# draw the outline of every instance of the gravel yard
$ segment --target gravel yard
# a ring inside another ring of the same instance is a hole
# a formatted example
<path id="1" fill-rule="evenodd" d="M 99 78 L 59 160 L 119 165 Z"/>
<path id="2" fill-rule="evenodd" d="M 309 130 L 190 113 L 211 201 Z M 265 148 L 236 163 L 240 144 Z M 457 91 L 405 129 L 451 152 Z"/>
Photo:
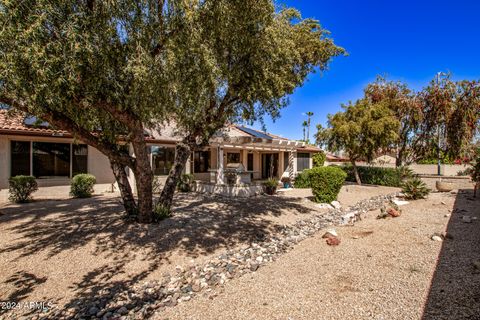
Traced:
<path id="1" fill-rule="evenodd" d="M 156 314 L 155 319 L 399 319 L 480 319 L 480 198 L 473 200 L 471 189 L 457 194 L 432 193 L 427 200 L 419 200 L 402 207 L 403 213 L 399 218 L 375 219 L 379 212 L 373 210 L 361 221 L 352 226 L 338 227 L 337 231 L 342 241 L 338 247 L 327 246 L 321 232 L 303 241 L 276 261 L 260 269 L 256 272 L 227 283 L 217 296 L 212 300 L 206 295 Z M 432 234 L 446 232 L 447 238 L 443 241 L 431 240 Z M 463 216 L 477 217 L 469 223 L 462 221 Z"/>
<path id="2" fill-rule="evenodd" d="M 258 242 L 270 235 L 275 234 L 280 226 L 287 225 L 298 220 L 307 219 L 313 214 L 321 213 L 321 209 L 300 195 L 294 197 L 276 196 L 261 196 L 249 199 L 233 199 L 192 194 L 180 194 L 176 196 L 175 216 L 157 225 L 145 225 L 125 224 L 121 219 L 122 206 L 114 195 L 98 195 L 90 199 L 66 199 L 62 190 L 54 188 L 58 192 L 53 200 L 42 200 L 22 205 L 4 204 L 0 206 L 0 301 L 32 302 L 37 301 L 50 302 L 60 309 L 68 309 L 83 305 L 96 298 L 100 292 L 113 289 L 121 291 L 141 282 L 161 278 L 165 273 L 174 271 L 176 266 L 201 262 L 226 250 L 246 246 L 254 241 Z M 392 188 L 359 187 L 355 191 L 356 199 L 367 199 L 374 195 L 392 193 Z M 339 198 L 351 199 L 351 186 L 345 186 Z M 48 191 L 39 198 L 50 199 Z M 12 312 L 8 315 L 16 317 Z"/>

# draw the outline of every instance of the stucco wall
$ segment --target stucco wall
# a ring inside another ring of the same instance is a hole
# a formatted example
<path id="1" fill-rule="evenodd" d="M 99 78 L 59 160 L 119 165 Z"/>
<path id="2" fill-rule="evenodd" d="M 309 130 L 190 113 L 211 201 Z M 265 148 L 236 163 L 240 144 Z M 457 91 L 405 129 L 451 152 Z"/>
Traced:
<path id="1" fill-rule="evenodd" d="M 96 149 L 88 145 L 88 172 L 92 174 L 96 177 L 97 183 L 101 184 L 108 183 L 114 183 L 115 179 L 108 159 L 106 156 Z"/>
<path id="2" fill-rule="evenodd" d="M 416 174 L 427 175 L 436 175 L 438 171 L 437 164 L 412 164 L 407 167 L 412 169 Z M 441 174 L 445 176 L 456 176 L 459 171 L 464 171 L 469 166 L 463 165 L 441 165 Z M 394 168 L 395 164 L 389 163 L 384 164 L 374 164 L 375 167 L 387 167 Z M 370 165 L 367 163 L 362 162 L 357 165 L 366 166 Z"/>
<path id="3" fill-rule="evenodd" d="M 4 189 L 8 187 L 8 180 L 10 171 L 9 166 L 9 150 L 8 141 L 7 137 L 3 136 L 0 136 L 0 189 Z"/>

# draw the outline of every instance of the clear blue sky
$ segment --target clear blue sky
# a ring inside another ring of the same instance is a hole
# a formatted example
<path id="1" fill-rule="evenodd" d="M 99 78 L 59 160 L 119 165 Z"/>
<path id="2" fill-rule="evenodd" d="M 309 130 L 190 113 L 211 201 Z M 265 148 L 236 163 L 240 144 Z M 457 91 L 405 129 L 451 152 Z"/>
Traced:
<path id="1" fill-rule="evenodd" d="M 389 79 L 406 81 L 413 89 L 420 89 L 430 81 L 438 71 L 451 72 L 454 79 L 480 79 L 480 1 L 470 0 L 416 0 L 393 1 L 383 0 L 368 0 L 364 1 L 352 0 L 282 0 L 287 5 L 299 9 L 303 16 L 317 19 L 331 34 L 336 43 L 348 50 L 349 56 L 335 58 L 327 71 L 322 74 L 317 73 L 310 76 L 308 81 L 290 97 L 290 105 L 281 111 L 281 118 L 274 123 L 266 118 L 267 131 L 296 139 L 302 139 L 302 123 L 306 118 L 303 113 L 310 111 L 315 113 L 312 122 L 312 132 L 317 123 L 325 124 L 327 114 L 340 111 L 340 104 L 362 97 L 362 89 L 379 74 L 387 75 Z"/>

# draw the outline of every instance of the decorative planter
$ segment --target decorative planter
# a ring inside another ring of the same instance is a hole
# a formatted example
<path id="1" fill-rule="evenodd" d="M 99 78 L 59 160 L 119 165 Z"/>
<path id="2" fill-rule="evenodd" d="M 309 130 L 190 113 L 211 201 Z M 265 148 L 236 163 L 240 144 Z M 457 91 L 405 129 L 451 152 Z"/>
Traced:
<path id="1" fill-rule="evenodd" d="M 264 186 L 264 190 L 266 194 L 270 195 L 274 195 L 276 192 L 277 188 L 275 185 L 274 187 L 270 186 Z"/>
<path id="2" fill-rule="evenodd" d="M 284 182 L 286 183 L 283 183 L 284 188 L 290 188 L 291 186 L 289 182 Z"/>
<path id="3" fill-rule="evenodd" d="M 436 189 L 440 192 L 449 192 L 453 190 L 455 188 L 453 183 L 440 181 L 436 181 Z"/>

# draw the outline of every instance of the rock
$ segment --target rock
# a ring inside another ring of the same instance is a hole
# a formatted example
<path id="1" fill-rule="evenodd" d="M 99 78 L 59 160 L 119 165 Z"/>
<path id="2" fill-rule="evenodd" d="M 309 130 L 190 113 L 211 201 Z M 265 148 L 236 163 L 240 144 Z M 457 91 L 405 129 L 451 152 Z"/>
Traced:
<path id="1" fill-rule="evenodd" d="M 327 203 L 318 203 L 320 204 L 316 204 L 315 206 L 320 209 L 328 209 L 330 210 L 335 208 L 331 205 Z"/>
<path id="2" fill-rule="evenodd" d="M 389 208 L 387 211 L 387 214 L 390 215 L 390 216 L 396 218 L 394 217 L 398 217 L 402 214 L 401 213 L 400 211 L 393 208 Z"/>
<path id="3" fill-rule="evenodd" d="M 257 263 L 253 263 L 252 265 L 251 263 L 250 270 L 254 272 L 255 271 L 259 268 L 259 265 Z"/>
<path id="4" fill-rule="evenodd" d="M 192 285 L 192 290 L 195 292 L 199 292 L 201 290 L 201 286 L 197 284 L 193 284 L 195 285 Z"/>
<path id="5" fill-rule="evenodd" d="M 330 204 L 336 209 L 341 209 L 342 207 L 340 203 L 341 202 L 336 201 L 332 201 Z"/>
<path id="6" fill-rule="evenodd" d="M 91 306 L 93 307 L 89 308 L 88 313 L 90 316 L 96 316 L 98 312 L 99 313 L 100 312 L 99 308 L 95 306 Z"/>
<path id="7" fill-rule="evenodd" d="M 477 261 L 473 261 L 472 263 L 476 271 L 480 271 L 480 260 L 475 260 Z"/>
<path id="8" fill-rule="evenodd" d="M 256 259 L 256 260 L 258 263 L 262 263 L 263 261 L 263 257 L 262 256 L 258 256 Z"/>
<path id="9" fill-rule="evenodd" d="M 445 214 L 444 217 L 447 218 L 451 216 L 451 214 Z"/>
<path id="10" fill-rule="evenodd" d="M 398 206 L 401 206 L 409 204 L 409 202 L 407 201 L 396 199 L 392 200 L 392 202 Z"/>
<path id="11" fill-rule="evenodd" d="M 445 205 L 447 204 L 443 201 L 441 201 L 442 206 L 443 205 Z"/>
<path id="12" fill-rule="evenodd" d="M 441 237 L 437 235 L 433 235 L 431 238 L 431 240 L 440 242 L 443 241 L 442 237 Z"/>
<path id="13" fill-rule="evenodd" d="M 340 240 L 338 237 L 329 237 L 328 239 L 327 237 L 326 243 L 331 246 L 335 246 L 339 245 L 341 241 Z"/>
<path id="14" fill-rule="evenodd" d="M 322 238 L 337 237 L 338 237 L 338 235 L 335 229 L 328 229 L 322 237 Z"/>
<path id="15" fill-rule="evenodd" d="M 128 309 L 124 306 L 123 306 L 117 310 L 116 313 L 121 314 L 119 315 L 124 315 L 128 314 Z"/>
<path id="16" fill-rule="evenodd" d="M 466 223 L 470 223 L 472 222 L 472 218 L 469 216 L 462 216 L 462 222 Z"/>

